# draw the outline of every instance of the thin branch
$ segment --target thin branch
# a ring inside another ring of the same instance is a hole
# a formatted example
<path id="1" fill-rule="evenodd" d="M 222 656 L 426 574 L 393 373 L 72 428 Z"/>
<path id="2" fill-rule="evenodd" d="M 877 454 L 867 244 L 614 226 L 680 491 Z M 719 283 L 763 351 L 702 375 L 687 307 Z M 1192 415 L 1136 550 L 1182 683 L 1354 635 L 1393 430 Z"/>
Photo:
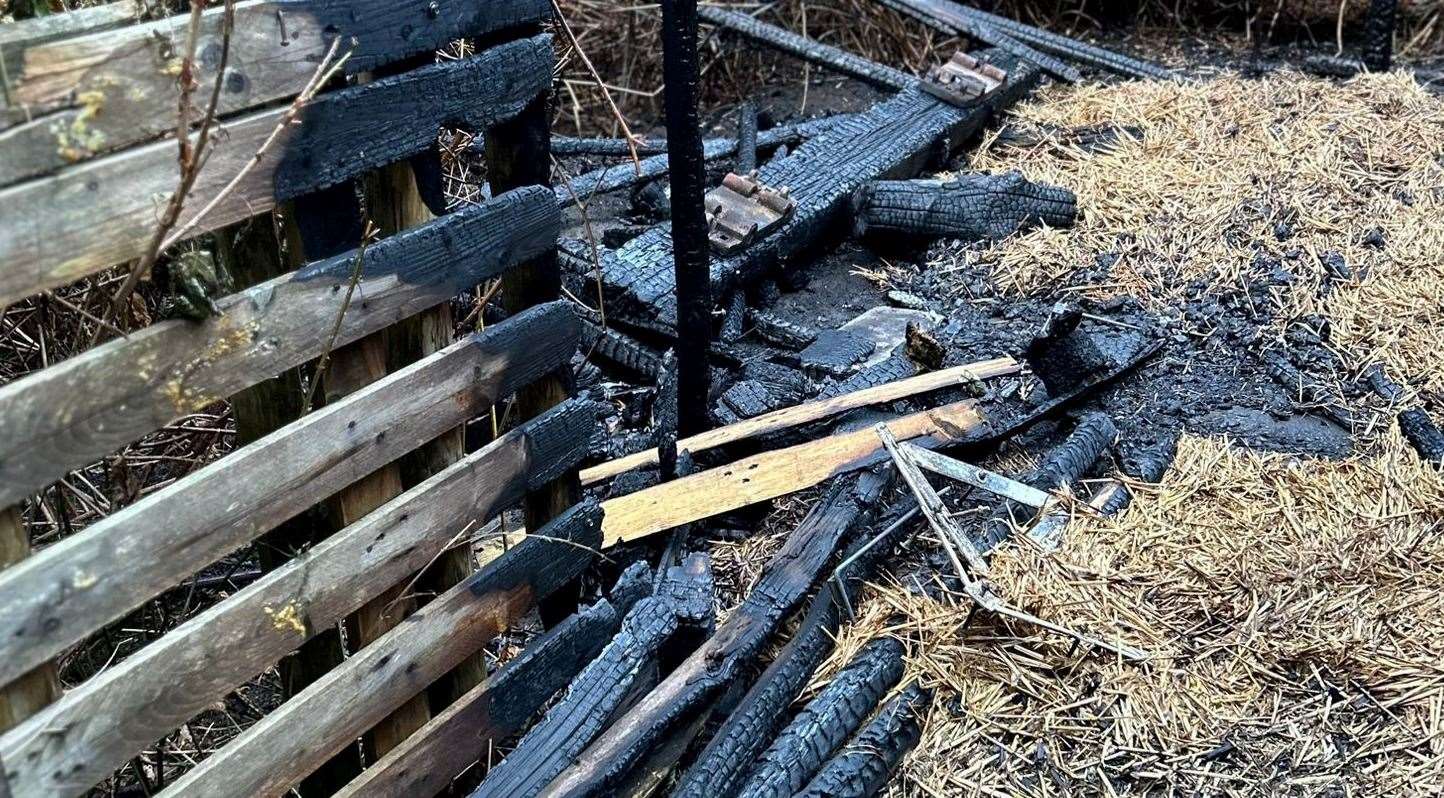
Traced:
<path id="1" fill-rule="evenodd" d="M 380 232 L 372 223 L 368 215 L 362 221 L 363 233 L 343 300 L 335 319 L 326 344 L 307 392 L 301 415 L 310 413 L 317 389 L 321 382 L 327 368 L 346 313 L 349 308 L 363 269 L 364 258 L 370 242 Z"/>
<path id="2" fill-rule="evenodd" d="M 633 163 L 638 175 L 641 175 L 640 160 L 636 145 L 636 138 L 608 89 L 574 34 L 557 0 L 552 0 L 552 6 L 561 27 L 571 45 L 597 85 L 601 90 L 611 110 L 622 130 L 623 138 L 627 141 Z"/>

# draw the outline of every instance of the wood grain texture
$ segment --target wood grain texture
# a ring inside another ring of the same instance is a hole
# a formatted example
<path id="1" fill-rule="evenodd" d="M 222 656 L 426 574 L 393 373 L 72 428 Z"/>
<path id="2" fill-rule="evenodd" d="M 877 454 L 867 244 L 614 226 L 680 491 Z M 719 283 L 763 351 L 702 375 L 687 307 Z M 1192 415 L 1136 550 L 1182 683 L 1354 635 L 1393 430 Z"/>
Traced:
<path id="1" fill-rule="evenodd" d="M 494 747 L 519 730 L 557 692 L 571 682 L 578 672 L 598 655 L 620 626 L 620 614 L 611 603 L 603 599 L 571 616 L 536 639 L 484 683 L 469 690 L 417 732 L 370 767 L 335 797 L 344 798 L 363 796 L 407 796 L 411 798 L 430 798 L 444 790 L 451 780 L 474 763 L 486 760 Z"/>
<path id="2" fill-rule="evenodd" d="M 870 428 L 764 453 L 605 501 L 603 529 L 606 545 L 636 539 L 816 485 L 832 477 L 865 467 L 886 457 L 882 444 Z M 899 439 L 913 439 L 922 446 L 934 446 L 956 441 L 987 423 L 972 401 L 964 401 L 889 421 L 887 425 Z"/>
<path id="3" fill-rule="evenodd" d="M 367 248 L 352 303 L 346 307 L 346 291 L 358 256 L 353 252 L 325 260 L 219 300 L 220 314 L 204 322 L 169 320 L 96 348 L 0 388 L 6 423 L 0 427 L 0 505 L 14 501 L 167 423 L 320 354 L 338 315 L 345 306 L 336 341 L 338 347 L 432 306 L 554 246 L 560 216 L 548 190 L 529 188 L 508 193 L 425 226 L 381 241 Z"/>
<path id="4" fill-rule="evenodd" d="M 163 795 L 251 798 L 282 795 L 307 772 L 382 717 L 506 629 L 539 601 L 575 577 L 592 561 L 600 541 L 600 508 L 591 501 L 576 505 L 470 578 L 428 604 L 397 627 L 255 724 L 174 783 Z"/>
<path id="5" fill-rule="evenodd" d="M 541 307 L 466 339 L 339 402 L 320 409 L 39 552 L 20 566 L 0 573 L 0 684 L 17 676 L 270 529 L 444 431 L 568 360 L 578 335 L 572 313 L 558 304 Z"/>
<path id="6" fill-rule="evenodd" d="M 0 43 L 11 81 L 9 105 L 0 114 L 0 186 L 50 172 L 100 154 L 172 133 L 176 128 L 179 72 L 189 25 L 189 13 L 162 20 L 50 42 Z M 351 53 L 342 69 L 352 75 L 441 48 L 454 39 L 472 37 L 550 18 L 551 8 L 546 0 L 349 0 L 304 0 L 285 2 L 256 0 L 238 3 L 217 112 L 223 117 L 300 93 L 335 38 L 342 38 L 337 54 Z M 224 10 L 219 2 L 203 13 L 194 72 L 201 96 L 208 97 L 220 66 Z M 206 104 L 199 101 L 193 115 L 198 122 Z"/>
<path id="7" fill-rule="evenodd" d="M 432 147 L 442 124 L 481 130 L 516 114 L 549 85 L 554 57 L 548 35 L 494 47 L 470 58 L 430 66 L 313 98 L 301 115 L 300 123 L 285 128 L 274 145 L 193 231 L 198 235 L 270 209 L 281 201 L 309 193 Z M 0 306 L 141 255 L 150 240 L 157 216 L 179 180 L 175 144 L 161 141 L 70 167 L 55 175 L 0 189 L 0 207 L 22 210 L 0 216 Z M 250 162 L 287 112 L 283 107 L 248 115 L 222 125 L 214 148 L 197 178 L 178 223 L 183 226 Z"/>
<path id="8" fill-rule="evenodd" d="M 511 432 L 321 543 L 68 693 L 64 699 L 0 738 L 0 752 L 11 788 L 20 795 L 76 794 L 104 778 L 111 770 L 301 644 L 305 640 L 426 565 L 456 539 L 577 462 L 595 426 L 595 408 L 576 401 Z M 431 682 L 412 673 L 387 671 L 389 696 L 411 688 L 395 702 L 381 699 L 364 707 L 366 722 L 351 730 L 351 740 Z M 337 749 L 315 752 L 316 738 L 300 735 L 273 739 L 278 750 L 295 745 L 298 759 L 315 753 L 323 760 Z M 363 659 L 374 662 L 381 640 L 402 641 L 416 614 L 347 661 L 346 668 Z M 554 570 L 565 571 L 572 552 L 591 553 L 563 544 Z M 416 637 L 407 650 L 427 653 L 428 643 Z M 296 697 L 312 694 L 317 685 L 336 682 L 328 674 Z M 476 649 L 471 647 L 441 667 L 448 670 Z M 543 580 L 552 578 L 553 565 L 531 560 L 530 568 L 546 565 Z M 440 614 L 455 621 L 454 607 Z M 300 780 L 310 767 L 290 774 Z"/>
<path id="9" fill-rule="evenodd" d="M 0 678 L 0 734 L 8 730 L 49 704 L 59 695 L 60 689 L 54 662 L 46 660 L 15 677 Z M 30 544 L 28 531 L 18 507 L 0 509 L 0 572 L 30 556 Z"/>
<path id="10" fill-rule="evenodd" d="M 1001 357 L 905 378 L 874 387 L 777 410 L 680 440 L 677 447 L 694 453 L 831 417 L 853 409 L 890 402 L 927 392 L 980 380 L 1019 373 L 1020 365 L 1012 357 Z M 654 448 L 582 469 L 580 475 L 583 485 L 590 485 L 629 470 L 657 464 L 657 453 Z"/>
<path id="11" fill-rule="evenodd" d="M 81 36 L 130 24 L 140 19 L 145 7 L 141 0 L 119 0 L 102 5 L 74 10 L 69 12 L 8 22 L 0 27 L 0 62 L 13 84 L 22 73 L 25 53 L 30 49 L 61 39 Z"/>

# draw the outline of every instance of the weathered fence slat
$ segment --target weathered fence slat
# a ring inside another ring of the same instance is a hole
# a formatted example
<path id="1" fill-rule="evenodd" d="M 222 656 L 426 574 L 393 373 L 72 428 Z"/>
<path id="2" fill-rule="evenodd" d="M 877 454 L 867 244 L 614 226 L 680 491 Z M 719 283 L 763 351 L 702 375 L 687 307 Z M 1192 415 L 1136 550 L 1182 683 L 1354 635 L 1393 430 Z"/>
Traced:
<path id="1" fill-rule="evenodd" d="M 189 13 L 163 20 L 49 42 L 19 42 L 5 46 L 5 61 L 10 79 L 9 106 L 0 116 L 0 185 L 55 171 L 72 163 L 174 132 L 177 121 L 178 82 L 174 73 L 185 53 Z M 232 114 L 300 93 L 335 39 L 341 39 L 337 54 L 350 53 L 342 69 L 352 75 L 443 47 L 450 41 L 542 21 L 552 14 L 548 0 L 348 0 L 304 0 L 288 2 L 254 0 L 238 3 L 217 113 Z M 199 96 L 208 97 L 219 65 L 224 10 L 218 2 L 202 15 L 195 70 Z M 204 112 L 206 103 L 196 102 L 195 116 Z"/>
<path id="2" fill-rule="evenodd" d="M 402 623 L 277 709 L 180 778 L 162 795 L 248 798 L 279 795 L 336 750 L 502 631 L 539 601 L 575 577 L 590 563 L 600 542 L 600 508 L 591 500 L 568 510 L 467 580 L 441 595 Z"/>
<path id="3" fill-rule="evenodd" d="M 452 779 L 473 763 L 486 758 L 490 748 L 521 728 L 536 712 L 600 653 L 620 625 L 620 613 L 604 599 L 572 615 L 534 641 L 483 684 L 477 685 L 350 783 L 336 798 L 356 798 L 360 796 L 407 796 L 411 798 L 430 798 L 445 789 Z"/>
<path id="4" fill-rule="evenodd" d="M 481 527 L 483 521 L 571 468 L 583 455 L 596 418 L 592 405 L 574 400 L 506 435 L 329 538 L 265 577 L 148 645 L 113 668 L 81 684 L 62 699 L 0 739 L 0 749 L 10 786 L 20 795 L 73 794 L 85 790 L 135 754 L 283 656 L 317 632 L 427 565 L 434 557 Z M 412 697 L 431 682 L 416 674 L 388 671 Z M 271 744 L 308 750 L 317 741 L 306 735 L 286 736 Z M 433 640 L 409 639 L 407 657 L 429 656 Z M 371 656 L 384 639 L 396 640 L 394 631 L 364 649 L 346 664 Z M 352 738 L 400 704 L 398 700 L 380 709 Z M 371 711 L 374 692 L 368 689 L 352 697 Z M 568 552 L 555 552 L 557 573 L 565 571 Z M 395 632 L 414 635 L 416 627 L 410 618 Z M 473 604 L 463 614 L 486 615 Z M 461 658 L 445 663 L 440 676 Z M 555 578 L 549 565 L 545 577 Z"/>
<path id="5" fill-rule="evenodd" d="M 0 388 L 0 407 L 5 407 L 6 423 L 0 427 L 0 506 L 18 499 L 167 423 L 320 354 L 339 315 L 335 346 L 340 346 L 439 303 L 520 262 L 553 249 L 560 216 L 549 190 L 528 186 L 367 247 L 349 307 L 346 299 L 358 256 L 355 252 L 323 260 L 218 301 L 222 313 L 202 323 L 176 320 L 156 324 Z"/>
<path id="6" fill-rule="evenodd" d="M 0 684 L 8 681 L 165 590 L 312 505 L 443 432 L 566 361 L 578 337 L 573 313 L 558 304 L 538 308 L 458 343 L 336 403 L 323 408 L 55 544 L 0 574 Z"/>
<path id="7" fill-rule="evenodd" d="M 471 58 L 433 65 L 314 98 L 303 110 L 299 124 L 287 126 L 260 159 L 190 232 L 198 235 L 271 209 L 278 202 L 312 192 L 433 147 L 440 124 L 459 125 L 478 131 L 514 116 L 549 86 L 554 58 L 550 36 L 542 35 L 493 47 Z M 175 143 L 162 141 L 67 168 L 56 175 L 0 189 L 0 207 L 32 210 L 0 215 L 0 306 L 142 255 L 151 238 L 159 210 L 178 183 Z M 289 111 L 281 107 L 225 123 L 180 215 L 178 231 L 215 199 L 255 156 Z"/>

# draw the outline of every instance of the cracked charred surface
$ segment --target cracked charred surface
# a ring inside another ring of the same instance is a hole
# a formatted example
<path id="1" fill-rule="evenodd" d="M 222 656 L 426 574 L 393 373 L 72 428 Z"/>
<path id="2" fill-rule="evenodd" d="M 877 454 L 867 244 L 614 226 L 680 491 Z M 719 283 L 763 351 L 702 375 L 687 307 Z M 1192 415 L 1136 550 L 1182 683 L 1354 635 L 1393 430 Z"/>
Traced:
<path id="1" fill-rule="evenodd" d="M 858 236 L 950 237 L 970 241 L 994 240 L 1042 225 L 1053 227 L 1071 227 L 1077 212 L 1075 195 L 1066 188 L 1028 181 L 1017 170 L 1001 174 L 964 174 L 952 180 L 923 180 L 879 181 L 867 184 L 854 194 L 852 207 L 854 212 L 853 232 Z"/>
<path id="2" fill-rule="evenodd" d="M 810 783 L 795 795 L 807 798 L 852 798 L 873 795 L 885 785 L 892 771 L 906 753 L 916 746 L 921 737 L 921 719 L 931 702 L 931 692 L 914 684 L 903 690 L 883 708 L 871 722 L 851 740 L 843 750 L 830 760 Z"/>

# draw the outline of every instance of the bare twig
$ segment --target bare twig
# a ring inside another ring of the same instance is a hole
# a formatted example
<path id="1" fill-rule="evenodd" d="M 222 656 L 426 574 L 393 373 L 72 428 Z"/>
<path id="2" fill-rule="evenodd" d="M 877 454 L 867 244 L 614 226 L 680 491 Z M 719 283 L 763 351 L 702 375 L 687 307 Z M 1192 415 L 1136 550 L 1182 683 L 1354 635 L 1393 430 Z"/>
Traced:
<path id="1" fill-rule="evenodd" d="M 596 84 L 601 90 L 616 120 L 621 128 L 624 138 L 627 142 L 637 174 L 641 175 L 640 160 L 636 146 L 636 139 L 618 106 L 613 99 L 607 84 L 603 81 L 574 34 L 557 0 L 552 0 L 553 10 L 568 40 Z"/>
<path id="2" fill-rule="evenodd" d="M 308 390 L 301 414 L 305 415 L 311 410 L 317 389 L 321 382 L 328 365 L 346 313 L 348 310 L 363 270 L 364 258 L 370 242 L 379 232 L 367 214 L 362 223 L 363 233 L 357 253 L 342 304 L 338 311 L 327 341 Z"/>

